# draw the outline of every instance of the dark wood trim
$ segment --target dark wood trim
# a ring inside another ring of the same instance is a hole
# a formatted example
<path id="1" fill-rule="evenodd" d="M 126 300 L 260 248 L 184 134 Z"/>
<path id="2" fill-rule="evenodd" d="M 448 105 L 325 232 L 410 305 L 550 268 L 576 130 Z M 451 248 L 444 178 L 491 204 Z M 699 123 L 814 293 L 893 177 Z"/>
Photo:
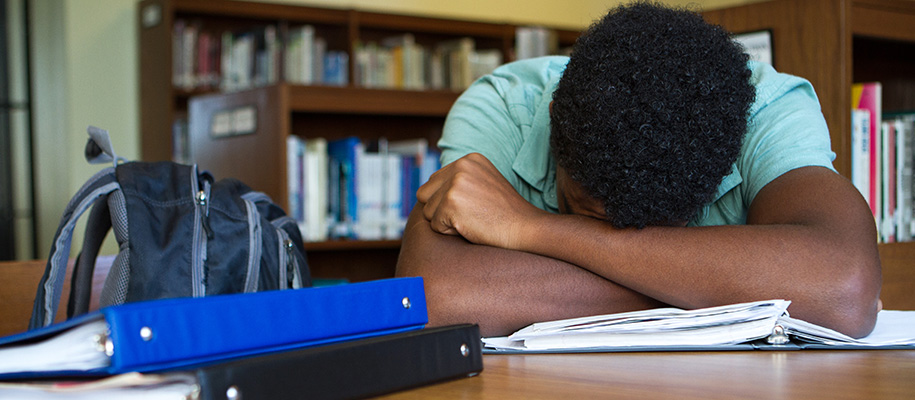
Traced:
<path id="1" fill-rule="evenodd" d="M 444 117 L 459 94 L 451 91 L 416 91 L 373 89 L 349 87 L 345 88 L 325 86 L 311 86 L 283 85 L 289 93 L 290 109 L 296 112 L 319 112 L 347 114 L 397 115 L 406 116 L 435 116 Z"/>

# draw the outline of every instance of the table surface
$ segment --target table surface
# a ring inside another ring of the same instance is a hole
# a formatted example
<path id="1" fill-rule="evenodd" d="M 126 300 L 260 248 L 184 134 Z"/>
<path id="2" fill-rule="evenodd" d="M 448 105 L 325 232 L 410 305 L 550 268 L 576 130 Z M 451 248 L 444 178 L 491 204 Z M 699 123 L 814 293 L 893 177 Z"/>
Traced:
<path id="1" fill-rule="evenodd" d="M 726 399 L 743 398 L 856 399 L 915 399 L 915 350 L 813 350 L 779 351 L 756 350 L 752 351 L 569 354 L 484 355 L 484 371 L 479 375 L 399 392 L 382 397 L 386 399 L 498 399 L 515 398 L 534 399 L 627 398 L 650 399 Z"/>

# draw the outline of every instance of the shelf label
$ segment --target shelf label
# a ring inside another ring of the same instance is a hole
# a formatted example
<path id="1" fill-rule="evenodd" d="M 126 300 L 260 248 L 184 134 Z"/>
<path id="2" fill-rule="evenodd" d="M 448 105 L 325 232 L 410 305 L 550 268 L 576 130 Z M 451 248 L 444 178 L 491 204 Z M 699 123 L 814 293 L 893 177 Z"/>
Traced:
<path id="1" fill-rule="evenodd" d="M 210 136 L 216 138 L 220 138 L 252 134 L 256 132 L 257 128 L 257 108 L 253 105 L 245 106 L 221 111 L 214 113 L 210 122 Z"/>

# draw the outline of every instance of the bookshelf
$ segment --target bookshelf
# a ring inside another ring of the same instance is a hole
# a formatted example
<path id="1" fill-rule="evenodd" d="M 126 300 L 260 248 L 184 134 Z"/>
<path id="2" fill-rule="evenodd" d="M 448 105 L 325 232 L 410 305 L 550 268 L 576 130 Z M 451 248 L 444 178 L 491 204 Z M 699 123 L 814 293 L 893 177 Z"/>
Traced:
<path id="1" fill-rule="evenodd" d="M 881 81 L 884 86 L 883 111 L 915 111 L 915 28 L 915 2 L 908 0 L 774 0 L 702 13 L 707 21 L 718 24 L 735 33 L 771 30 L 775 69 L 807 78 L 816 89 L 826 121 L 831 133 L 832 147 L 838 156 L 834 165 L 842 175 L 851 178 L 851 87 L 853 82 Z M 910 308 L 912 304 L 911 288 L 915 285 L 915 242 L 879 244 L 884 274 L 883 294 L 887 308 Z"/>
<path id="2" fill-rule="evenodd" d="M 498 52 L 504 62 L 514 59 L 516 25 L 279 4 L 218 0 L 143 0 L 138 8 L 140 50 L 141 144 L 143 161 L 170 160 L 173 154 L 172 129 L 176 120 L 188 120 L 188 143 L 193 161 L 219 178 L 234 177 L 267 194 L 285 207 L 288 196 L 286 182 L 286 139 L 290 134 L 304 138 L 319 137 L 331 140 L 355 135 L 364 140 L 383 138 L 390 140 L 425 138 L 433 145 L 440 136 L 445 116 L 461 91 L 437 86 L 433 89 L 411 90 L 373 87 L 357 81 L 358 69 L 355 57 L 362 44 L 381 41 L 392 36 L 410 34 L 417 44 L 433 49 L 439 43 L 470 37 L 477 50 Z M 295 83 L 281 78 L 272 83 L 238 90 L 224 91 L 217 87 L 187 87 L 173 82 L 173 61 L 180 56 L 172 38 L 177 24 L 192 24 L 198 33 L 241 32 L 274 25 L 277 36 L 286 37 L 294 30 L 305 25 L 313 26 L 315 35 L 325 39 L 327 50 L 342 51 L 349 55 L 348 82 L 341 86 Z M 393 276 L 400 240 L 305 242 L 309 261 L 314 277 L 339 278 L 360 281 Z M 228 110 L 245 110 L 254 122 L 251 130 L 237 136 L 216 138 L 209 134 L 213 115 Z M 571 46 L 580 32 L 553 28 L 559 46 Z"/>

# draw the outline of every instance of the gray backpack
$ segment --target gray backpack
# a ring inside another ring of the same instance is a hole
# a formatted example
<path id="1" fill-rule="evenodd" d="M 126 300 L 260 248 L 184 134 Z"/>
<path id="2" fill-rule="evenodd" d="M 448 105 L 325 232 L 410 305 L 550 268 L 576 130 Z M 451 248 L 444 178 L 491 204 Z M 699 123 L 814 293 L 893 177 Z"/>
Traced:
<path id="1" fill-rule="evenodd" d="M 72 317 L 88 312 L 96 258 L 108 229 L 113 229 L 119 249 L 100 294 L 100 306 L 118 305 L 127 302 L 177 297 L 197 297 L 209 295 L 307 287 L 311 284 L 302 238 L 296 223 L 265 194 L 253 191 L 241 182 L 230 178 L 217 181 L 207 172 L 199 172 L 196 165 L 183 165 L 170 162 L 125 162 L 114 153 L 107 131 L 89 126 L 89 142 L 85 151 L 89 163 L 113 162 L 114 166 L 103 169 L 85 183 L 67 205 L 53 242 L 46 269 L 38 287 L 29 329 L 47 326 L 53 322 L 59 303 L 66 272 L 73 230 L 81 214 L 92 208 L 87 222 L 85 239 L 74 266 L 67 316 Z"/>

